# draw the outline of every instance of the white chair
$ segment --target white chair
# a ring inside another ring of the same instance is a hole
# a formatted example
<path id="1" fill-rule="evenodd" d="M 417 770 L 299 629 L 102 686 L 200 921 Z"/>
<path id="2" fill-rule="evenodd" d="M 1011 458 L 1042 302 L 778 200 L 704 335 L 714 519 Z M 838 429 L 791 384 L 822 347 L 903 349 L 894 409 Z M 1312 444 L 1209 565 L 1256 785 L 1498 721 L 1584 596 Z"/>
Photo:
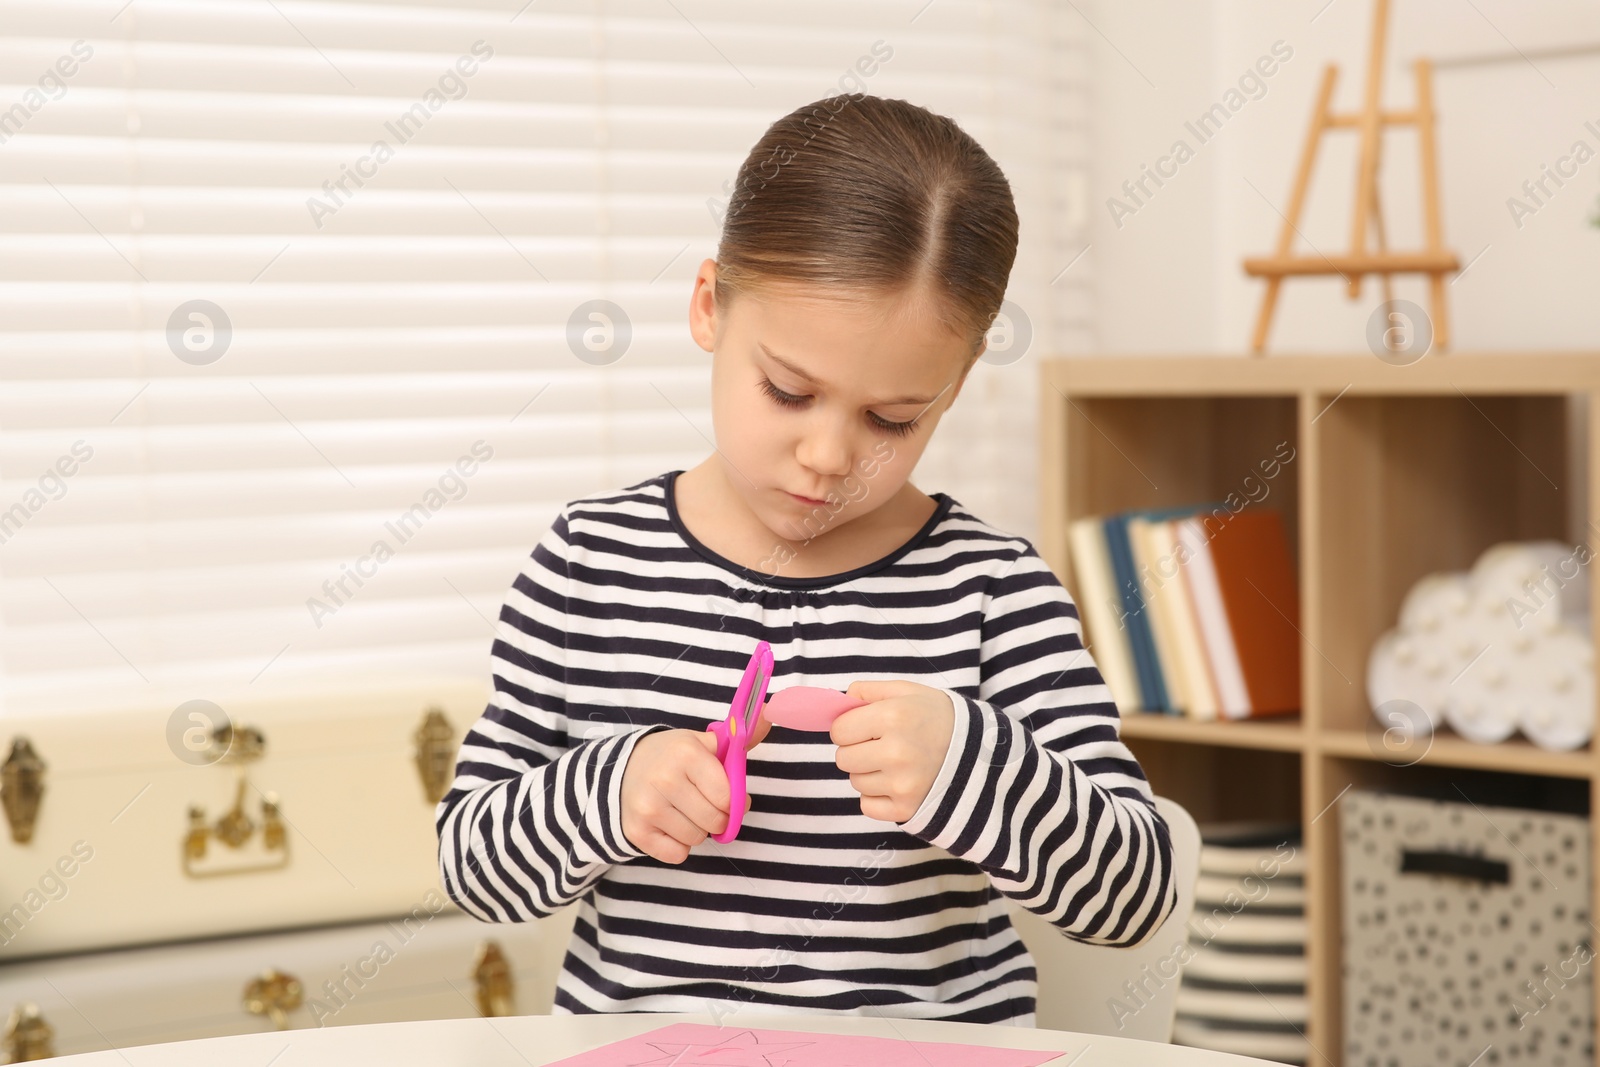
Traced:
<path id="1" fill-rule="evenodd" d="M 1038 973 L 1037 1027 L 1170 1043 L 1176 1009 L 1180 964 L 1184 958 L 1199 869 L 1200 832 L 1195 821 L 1181 805 L 1165 797 L 1156 797 L 1156 805 L 1171 831 L 1178 888 L 1177 905 L 1162 925 L 1144 944 L 1129 948 L 1093 945 L 1065 937 L 1043 918 L 1012 903 L 1013 924 L 1035 960 Z"/>

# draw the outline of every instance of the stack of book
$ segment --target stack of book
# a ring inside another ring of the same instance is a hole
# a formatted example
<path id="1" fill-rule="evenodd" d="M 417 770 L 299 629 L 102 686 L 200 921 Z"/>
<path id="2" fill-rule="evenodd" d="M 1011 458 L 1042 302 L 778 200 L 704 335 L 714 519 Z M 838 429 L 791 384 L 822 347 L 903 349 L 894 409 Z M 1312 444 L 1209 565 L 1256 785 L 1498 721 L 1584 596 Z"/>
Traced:
<path id="1" fill-rule="evenodd" d="M 1070 548 L 1091 652 L 1120 709 L 1184 715 L 1200 720 L 1237 719 L 1298 713 L 1300 706 L 1300 641 L 1297 578 L 1281 516 L 1271 508 L 1246 506 L 1234 511 L 1221 502 L 1175 508 L 1133 510 L 1075 520 L 1069 527 Z"/>

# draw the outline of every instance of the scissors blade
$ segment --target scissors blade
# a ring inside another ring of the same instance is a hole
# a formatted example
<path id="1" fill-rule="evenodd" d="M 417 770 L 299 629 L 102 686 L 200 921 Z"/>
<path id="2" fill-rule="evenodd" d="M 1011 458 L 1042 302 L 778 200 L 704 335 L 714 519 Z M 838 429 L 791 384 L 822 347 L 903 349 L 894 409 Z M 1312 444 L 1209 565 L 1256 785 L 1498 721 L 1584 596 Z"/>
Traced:
<path id="1" fill-rule="evenodd" d="M 746 728 L 747 732 L 752 730 L 757 714 L 756 710 L 765 681 L 763 668 L 758 665 L 751 689 L 747 699 L 747 705 L 743 715 L 743 722 Z"/>

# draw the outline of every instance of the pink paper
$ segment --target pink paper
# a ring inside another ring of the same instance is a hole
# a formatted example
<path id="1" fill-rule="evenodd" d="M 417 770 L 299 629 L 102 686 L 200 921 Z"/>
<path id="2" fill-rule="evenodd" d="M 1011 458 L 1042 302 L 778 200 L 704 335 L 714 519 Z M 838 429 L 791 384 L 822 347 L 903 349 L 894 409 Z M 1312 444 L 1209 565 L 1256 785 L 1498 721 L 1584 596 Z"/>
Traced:
<path id="1" fill-rule="evenodd" d="M 677 1023 L 555 1062 L 548 1067 L 1032 1067 L 1063 1056 L 1062 1052 L 995 1048 L 943 1042 L 909 1041 L 889 1038 L 796 1031 L 766 1030 L 692 1023 Z"/>

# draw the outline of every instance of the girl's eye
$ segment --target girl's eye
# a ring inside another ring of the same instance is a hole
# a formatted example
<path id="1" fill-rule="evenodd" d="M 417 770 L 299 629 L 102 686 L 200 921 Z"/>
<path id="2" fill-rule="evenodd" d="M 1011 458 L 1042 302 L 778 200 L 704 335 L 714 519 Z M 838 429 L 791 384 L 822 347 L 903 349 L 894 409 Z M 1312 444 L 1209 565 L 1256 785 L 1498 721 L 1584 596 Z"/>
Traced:
<path id="1" fill-rule="evenodd" d="M 798 407 L 803 406 L 806 398 L 793 395 L 778 389 L 764 376 L 761 381 L 761 388 L 776 402 L 785 407 Z"/>
<path id="2" fill-rule="evenodd" d="M 871 417 L 873 421 L 880 429 L 898 436 L 903 436 L 909 434 L 916 428 L 918 420 L 914 419 L 907 422 L 895 422 L 883 419 L 874 414 Z"/>
<path id="3" fill-rule="evenodd" d="M 763 376 L 759 387 L 774 401 L 785 408 L 796 408 L 803 407 L 808 398 L 790 394 L 779 389 Z M 869 415 L 874 425 L 885 432 L 900 436 L 911 433 L 917 427 L 918 419 L 913 419 L 907 422 L 895 422 L 883 419 L 875 414 Z"/>

